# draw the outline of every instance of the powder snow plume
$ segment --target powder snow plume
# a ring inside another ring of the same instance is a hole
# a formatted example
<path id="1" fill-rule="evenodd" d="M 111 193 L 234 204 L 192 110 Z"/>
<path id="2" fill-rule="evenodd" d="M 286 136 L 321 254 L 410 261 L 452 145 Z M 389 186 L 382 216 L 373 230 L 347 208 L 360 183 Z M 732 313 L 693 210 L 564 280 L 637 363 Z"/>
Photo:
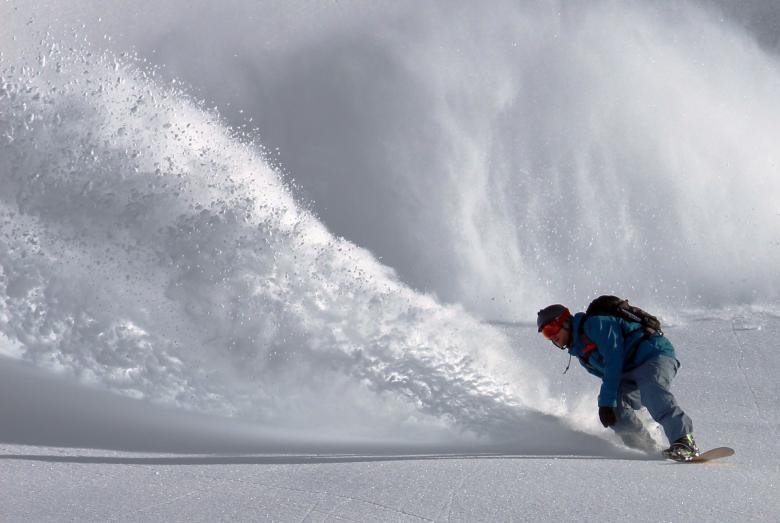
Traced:
<path id="1" fill-rule="evenodd" d="M 780 293 L 777 152 L 780 74 L 776 55 L 710 2 L 685 2 L 674 7 L 648 2 L 497 2 L 490 10 L 471 2 L 230 2 L 230 8 L 205 0 L 115 1 L 109 9 L 90 1 L 58 6 L 31 1 L 0 4 L 7 31 L 0 32 L 0 349 L 6 353 L 77 380 L 132 397 L 314 433 L 399 434 L 404 437 L 463 434 L 542 440 L 559 431 L 543 427 L 539 413 L 562 414 L 578 428 L 603 433 L 593 414 L 595 384 L 567 402 L 553 375 L 563 353 L 545 351 L 529 325 L 540 306 L 559 301 L 580 310 L 597 294 L 616 293 L 674 323 L 689 310 L 708 311 L 748 306 L 774 310 Z"/>
<path id="2" fill-rule="evenodd" d="M 533 369 L 518 358 L 505 334 L 472 318 L 459 307 L 443 305 L 431 296 L 413 292 L 367 251 L 329 233 L 316 217 L 295 202 L 287 185 L 254 141 L 224 126 L 216 112 L 155 78 L 155 70 L 129 58 L 91 51 L 88 44 L 76 49 L 48 39 L 31 60 L 3 63 L 0 82 L 0 329 L 14 348 L 15 357 L 121 394 L 208 413 L 242 417 L 273 425 L 328 431 L 349 430 L 367 433 L 453 431 L 493 437 L 533 426 L 541 409 L 555 410 Z"/>

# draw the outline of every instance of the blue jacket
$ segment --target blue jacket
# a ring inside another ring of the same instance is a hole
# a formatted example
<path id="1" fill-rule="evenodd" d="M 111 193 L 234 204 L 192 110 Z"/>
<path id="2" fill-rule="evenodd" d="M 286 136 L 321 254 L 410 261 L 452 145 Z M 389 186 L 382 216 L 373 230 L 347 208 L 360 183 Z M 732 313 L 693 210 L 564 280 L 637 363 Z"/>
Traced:
<path id="1" fill-rule="evenodd" d="M 661 335 L 656 335 L 643 339 L 644 333 L 639 323 L 627 321 L 617 317 L 607 316 L 592 316 L 585 321 L 584 334 L 588 341 L 579 337 L 580 322 L 584 319 L 585 313 L 576 313 L 572 319 L 572 339 L 568 350 L 571 355 L 577 357 L 583 367 L 592 374 L 602 379 L 602 383 L 597 405 L 616 407 L 621 375 L 638 367 L 650 359 L 662 355 L 675 357 L 674 348 L 667 338 Z M 596 344 L 594 348 L 589 343 Z"/>

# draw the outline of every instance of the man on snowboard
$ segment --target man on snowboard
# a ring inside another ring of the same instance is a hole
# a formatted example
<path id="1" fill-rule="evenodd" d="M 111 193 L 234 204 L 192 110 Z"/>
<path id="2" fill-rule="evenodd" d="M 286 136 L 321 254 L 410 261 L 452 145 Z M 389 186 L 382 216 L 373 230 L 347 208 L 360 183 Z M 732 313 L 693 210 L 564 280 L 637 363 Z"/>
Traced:
<path id="1" fill-rule="evenodd" d="M 565 306 L 556 303 L 540 310 L 537 317 L 538 331 L 559 348 L 568 350 L 588 372 L 603 379 L 598 399 L 599 419 L 604 427 L 611 427 L 628 446 L 648 450 L 655 447 L 652 438 L 634 412 L 643 406 L 647 408 L 652 418 L 662 426 L 671 445 L 663 453 L 666 457 L 680 461 L 686 461 L 700 455 L 692 435 L 692 420 L 682 411 L 670 389 L 671 382 L 680 366 L 671 343 L 660 332 L 649 335 L 640 324 L 617 316 L 605 315 L 588 316 L 584 313 L 571 314 Z"/>

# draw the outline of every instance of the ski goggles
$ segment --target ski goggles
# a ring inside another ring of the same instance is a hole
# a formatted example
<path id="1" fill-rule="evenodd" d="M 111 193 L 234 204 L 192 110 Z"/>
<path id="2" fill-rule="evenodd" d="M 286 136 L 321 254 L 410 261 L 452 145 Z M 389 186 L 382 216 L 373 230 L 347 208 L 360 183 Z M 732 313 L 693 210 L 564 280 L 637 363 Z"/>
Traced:
<path id="1" fill-rule="evenodd" d="M 552 337 L 556 336 L 563 327 L 565 322 L 568 317 L 566 314 L 563 314 L 557 318 L 543 327 L 541 331 L 542 334 L 546 339 L 551 340 Z"/>

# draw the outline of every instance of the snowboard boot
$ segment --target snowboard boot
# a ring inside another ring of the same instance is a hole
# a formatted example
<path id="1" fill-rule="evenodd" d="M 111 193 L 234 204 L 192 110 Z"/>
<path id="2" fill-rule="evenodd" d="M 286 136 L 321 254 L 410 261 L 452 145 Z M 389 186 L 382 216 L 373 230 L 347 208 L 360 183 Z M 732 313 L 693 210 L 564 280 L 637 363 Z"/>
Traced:
<path id="1" fill-rule="evenodd" d="M 687 434 L 671 444 L 670 448 L 663 451 L 663 455 L 667 458 L 677 461 L 690 461 L 700 454 L 699 450 L 694 441 L 692 434 Z"/>

